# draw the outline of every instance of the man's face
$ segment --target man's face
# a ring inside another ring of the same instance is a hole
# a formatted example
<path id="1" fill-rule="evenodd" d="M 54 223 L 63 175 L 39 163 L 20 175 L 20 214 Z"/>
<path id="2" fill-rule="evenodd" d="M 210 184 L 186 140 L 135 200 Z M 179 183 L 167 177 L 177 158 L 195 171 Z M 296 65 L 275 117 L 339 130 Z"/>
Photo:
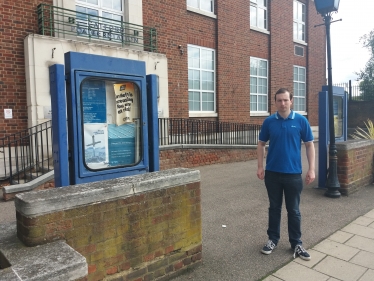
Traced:
<path id="1" fill-rule="evenodd" d="M 276 95 L 276 101 L 275 101 L 278 112 L 286 112 L 290 111 L 292 103 L 292 100 L 290 100 L 289 93 L 290 92 L 285 92 L 287 93 L 281 93 Z"/>

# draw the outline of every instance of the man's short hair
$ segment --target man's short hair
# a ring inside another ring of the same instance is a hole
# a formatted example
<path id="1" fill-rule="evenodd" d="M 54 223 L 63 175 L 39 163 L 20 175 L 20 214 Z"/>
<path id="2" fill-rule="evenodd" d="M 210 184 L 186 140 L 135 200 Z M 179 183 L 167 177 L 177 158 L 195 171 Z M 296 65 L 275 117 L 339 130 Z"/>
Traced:
<path id="1" fill-rule="evenodd" d="M 293 96 L 293 94 L 286 88 L 280 88 L 275 94 L 274 98 L 276 102 L 276 95 L 279 94 L 289 93 L 290 100 L 292 100 Z"/>

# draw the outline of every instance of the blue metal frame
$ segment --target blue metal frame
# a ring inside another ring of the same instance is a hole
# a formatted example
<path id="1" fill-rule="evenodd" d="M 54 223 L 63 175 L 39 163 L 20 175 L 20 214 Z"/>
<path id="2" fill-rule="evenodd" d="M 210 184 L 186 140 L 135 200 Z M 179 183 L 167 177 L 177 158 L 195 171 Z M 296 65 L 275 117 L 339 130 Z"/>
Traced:
<path id="1" fill-rule="evenodd" d="M 147 99 L 148 107 L 149 139 L 149 172 L 160 171 L 159 158 L 159 141 L 158 118 L 158 104 L 159 90 L 158 85 L 159 87 L 159 81 L 158 83 L 159 78 L 157 75 L 151 74 L 152 75 L 147 75 L 146 79 L 147 83 Z"/>
<path id="2" fill-rule="evenodd" d="M 97 181 L 148 172 L 149 168 L 148 143 L 148 137 L 146 80 L 145 62 L 109 57 L 72 52 L 65 53 L 65 71 L 67 83 L 67 88 L 68 130 L 69 148 L 71 155 L 69 164 L 70 184 L 76 184 Z M 89 170 L 84 166 L 83 151 L 82 146 L 83 140 L 81 103 L 80 98 L 80 84 L 86 77 L 96 78 L 128 80 L 137 84 L 140 90 L 141 117 L 142 153 L 142 158 L 139 163 L 133 166 L 94 171 Z"/>
<path id="3" fill-rule="evenodd" d="M 327 166 L 328 154 L 329 132 L 329 121 L 328 92 L 328 86 L 323 86 L 321 92 L 319 92 L 319 135 L 318 148 L 319 146 L 318 155 L 318 188 L 326 188 L 327 172 L 328 168 Z M 347 141 L 347 108 L 348 98 L 345 92 L 343 87 L 337 87 L 333 86 L 333 97 L 341 97 L 343 100 L 343 133 L 341 137 L 335 138 L 336 142 Z"/>
<path id="4" fill-rule="evenodd" d="M 68 161 L 69 157 L 68 152 L 68 137 L 67 133 L 66 110 L 66 104 L 64 70 L 64 65 L 56 64 L 49 67 L 50 85 L 52 115 L 52 128 L 54 169 L 55 173 L 54 172 L 55 187 L 69 186 L 69 180 Z"/>

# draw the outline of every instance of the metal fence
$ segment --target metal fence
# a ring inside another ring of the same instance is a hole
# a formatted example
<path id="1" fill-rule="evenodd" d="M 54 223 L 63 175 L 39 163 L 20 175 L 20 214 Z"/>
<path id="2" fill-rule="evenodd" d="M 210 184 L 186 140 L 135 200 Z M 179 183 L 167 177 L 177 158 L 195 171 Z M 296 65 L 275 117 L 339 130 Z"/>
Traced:
<path id="1" fill-rule="evenodd" d="M 161 146 L 177 144 L 219 144 L 242 145 L 256 145 L 261 126 L 260 125 L 232 123 L 213 121 L 197 120 L 193 119 L 171 118 L 159 118 L 159 145 Z"/>
<path id="2" fill-rule="evenodd" d="M 86 40 L 90 42 L 95 41 L 104 43 L 106 42 L 117 43 L 123 46 L 135 46 L 150 52 L 157 52 L 157 32 L 155 28 L 147 27 L 129 23 L 122 20 L 116 20 L 67 9 L 62 8 L 45 4 L 39 4 L 37 8 L 38 20 L 38 32 L 42 35 L 72 39 Z"/>
<path id="3" fill-rule="evenodd" d="M 343 87 L 345 92 L 347 92 L 350 101 L 374 101 L 374 83 L 366 83 L 362 82 L 357 84 L 352 85 L 352 81 L 350 79 L 348 83 L 333 84 L 335 85 L 333 86 Z"/>
<path id="4" fill-rule="evenodd" d="M 51 144 L 52 134 L 51 121 L 46 122 L 0 139 L 0 180 L 8 180 L 10 184 L 26 183 L 44 174 L 53 169 L 52 150 L 52 142 Z"/>

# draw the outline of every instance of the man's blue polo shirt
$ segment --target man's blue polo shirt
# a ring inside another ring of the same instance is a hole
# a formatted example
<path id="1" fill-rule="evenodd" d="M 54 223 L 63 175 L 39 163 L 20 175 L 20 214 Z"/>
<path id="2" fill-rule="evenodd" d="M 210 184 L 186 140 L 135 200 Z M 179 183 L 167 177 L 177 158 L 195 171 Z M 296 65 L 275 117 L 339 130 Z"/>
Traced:
<path id="1" fill-rule="evenodd" d="M 269 146 L 266 161 L 266 170 L 283 173 L 296 174 L 302 174 L 301 153 L 301 140 L 304 142 L 309 142 L 314 140 L 313 134 L 308 121 L 305 117 L 291 110 L 290 115 L 284 120 L 277 112 L 264 120 L 259 137 L 260 141 L 265 142 L 269 141 Z"/>

